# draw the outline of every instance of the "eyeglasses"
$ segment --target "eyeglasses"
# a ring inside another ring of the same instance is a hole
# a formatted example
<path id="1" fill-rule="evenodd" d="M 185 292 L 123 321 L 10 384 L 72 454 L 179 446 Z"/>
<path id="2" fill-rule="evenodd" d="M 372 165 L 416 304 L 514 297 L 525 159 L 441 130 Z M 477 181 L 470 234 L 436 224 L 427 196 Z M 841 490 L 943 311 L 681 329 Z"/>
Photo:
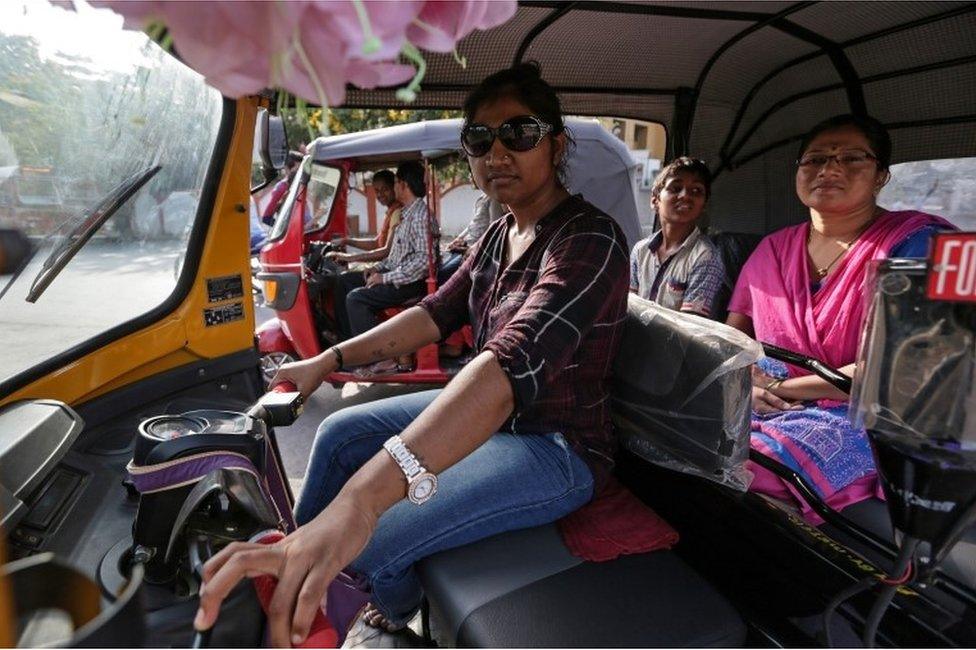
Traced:
<path id="1" fill-rule="evenodd" d="M 840 166 L 848 169 L 860 167 L 872 161 L 877 161 L 877 157 L 870 153 L 859 151 L 851 151 L 832 155 L 822 154 L 811 154 L 805 155 L 796 161 L 796 165 L 802 169 L 808 170 L 817 169 L 821 169 L 831 161 L 835 161 Z"/>
<path id="2" fill-rule="evenodd" d="M 466 154 L 472 157 L 481 157 L 488 153 L 497 137 L 506 148 L 512 151 L 521 152 L 529 151 L 539 145 L 543 138 L 554 128 L 537 117 L 530 115 L 514 117 L 504 122 L 495 128 L 482 124 L 474 123 L 465 125 L 461 133 L 461 145 Z"/>

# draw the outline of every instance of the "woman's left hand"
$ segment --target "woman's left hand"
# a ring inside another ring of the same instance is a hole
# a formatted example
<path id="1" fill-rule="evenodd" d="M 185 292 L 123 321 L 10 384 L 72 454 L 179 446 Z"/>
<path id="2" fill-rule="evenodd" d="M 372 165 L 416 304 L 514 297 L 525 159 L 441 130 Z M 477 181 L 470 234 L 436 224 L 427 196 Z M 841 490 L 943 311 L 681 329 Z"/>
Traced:
<path id="1" fill-rule="evenodd" d="M 787 401 L 779 397 L 772 392 L 760 386 L 753 386 L 752 391 L 752 408 L 755 412 L 766 415 L 783 411 L 789 411 L 802 410 L 802 404 Z"/>
<path id="2" fill-rule="evenodd" d="M 199 630 L 210 629 L 216 620 L 221 603 L 242 578 L 269 574 L 279 579 L 267 612 L 271 643 L 275 648 L 301 644 L 307 637 L 315 615 L 324 602 L 327 587 L 337 574 L 363 551 L 375 528 L 377 517 L 340 496 L 316 518 L 275 544 L 267 545 L 238 542 L 231 543 L 205 564 L 203 572 L 204 583 L 200 590 L 200 606 L 193 626 Z"/>

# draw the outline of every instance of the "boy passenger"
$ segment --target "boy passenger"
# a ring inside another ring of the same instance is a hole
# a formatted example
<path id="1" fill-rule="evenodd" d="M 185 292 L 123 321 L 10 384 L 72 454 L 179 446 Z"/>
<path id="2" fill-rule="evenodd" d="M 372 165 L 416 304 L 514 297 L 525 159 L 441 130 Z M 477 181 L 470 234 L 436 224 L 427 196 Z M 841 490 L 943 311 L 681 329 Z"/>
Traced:
<path id="1" fill-rule="evenodd" d="M 670 309 L 711 317 L 715 317 L 716 299 L 724 281 L 725 271 L 720 252 L 697 226 L 710 193 L 711 174 L 702 160 L 681 156 L 668 164 L 658 175 L 653 185 L 651 203 L 658 217 L 660 229 L 634 246 L 630 259 L 631 278 L 630 291 Z"/>

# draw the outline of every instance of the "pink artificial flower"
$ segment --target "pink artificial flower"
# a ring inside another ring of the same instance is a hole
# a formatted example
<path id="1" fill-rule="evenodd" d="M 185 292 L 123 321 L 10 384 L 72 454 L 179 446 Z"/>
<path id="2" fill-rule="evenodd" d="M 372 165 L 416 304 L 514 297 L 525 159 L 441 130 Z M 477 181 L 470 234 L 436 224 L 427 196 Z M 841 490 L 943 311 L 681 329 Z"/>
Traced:
<path id="1" fill-rule="evenodd" d="M 414 67 L 396 61 L 407 42 L 430 51 L 451 52 L 457 41 L 473 30 L 491 28 L 508 20 L 516 10 L 515 0 L 455 0 L 445 1 L 401 0 L 397 2 L 342 0 L 297 0 L 266 2 L 143 0 L 93 0 L 93 6 L 107 7 L 124 16 L 126 28 L 145 29 L 155 21 L 165 25 L 181 58 L 224 94 L 232 98 L 255 93 L 267 87 L 277 86 L 311 101 L 334 106 L 343 103 L 347 82 L 366 88 L 402 84 L 414 76 Z"/>
<path id="2" fill-rule="evenodd" d="M 442 0 L 426 2 L 418 18 L 407 29 L 407 38 L 419 48 L 437 52 L 450 52 L 455 49 L 456 43 L 476 29 L 484 30 L 500 25 L 514 16 L 517 8 L 515 0 Z"/>
<path id="3" fill-rule="evenodd" d="M 397 85 L 409 80 L 414 74 L 413 67 L 395 61 L 405 41 L 405 26 L 422 10 L 423 2 L 412 0 L 392 3 L 365 2 L 361 5 L 367 14 L 370 34 L 365 33 L 355 5 L 347 0 L 321 0 L 308 10 L 292 45 L 292 54 L 287 72 L 276 84 L 294 94 L 320 103 L 336 106 L 344 102 L 346 83 L 352 83 L 365 88 Z"/>

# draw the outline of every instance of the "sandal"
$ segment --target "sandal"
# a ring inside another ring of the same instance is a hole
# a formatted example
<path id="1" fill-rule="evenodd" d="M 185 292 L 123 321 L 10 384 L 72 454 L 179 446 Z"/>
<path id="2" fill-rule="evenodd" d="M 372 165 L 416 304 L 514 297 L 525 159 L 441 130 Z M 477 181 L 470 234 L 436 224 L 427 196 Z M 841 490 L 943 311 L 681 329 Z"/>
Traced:
<path id="1" fill-rule="evenodd" d="M 415 371 L 415 356 L 412 354 L 408 354 L 397 358 L 396 363 L 397 371 L 400 373 L 409 373 Z"/>
<path id="2" fill-rule="evenodd" d="M 394 625 L 371 603 L 368 602 L 362 614 L 362 619 L 365 624 L 370 627 L 382 630 L 391 634 L 399 632 L 407 628 L 407 624 L 399 625 Z"/>
<path id="3" fill-rule="evenodd" d="M 366 380 L 372 377 L 400 372 L 400 366 L 393 359 L 381 361 L 367 366 L 357 368 L 352 372 L 357 378 Z"/>

